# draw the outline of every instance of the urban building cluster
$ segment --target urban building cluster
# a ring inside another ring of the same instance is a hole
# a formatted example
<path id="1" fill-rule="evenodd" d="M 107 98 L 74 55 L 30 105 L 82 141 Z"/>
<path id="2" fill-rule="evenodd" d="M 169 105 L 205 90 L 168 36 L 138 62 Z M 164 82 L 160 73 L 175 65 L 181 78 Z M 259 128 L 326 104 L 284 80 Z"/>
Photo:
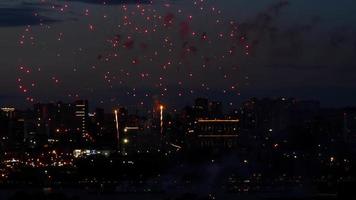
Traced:
<path id="1" fill-rule="evenodd" d="M 294 190 L 307 191 L 313 194 L 325 193 L 340 195 L 339 185 L 354 184 L 356 176 L 355 165 L 356 148 L 356 108 L 323 108 L 318 101 L 297 100 L 292 98 L 263 99 L 253 98 L 243 102 L 239 107 L 233 110 L 224 110 L 221 102 L 213 101 L 203 98 L 197 98 L 193 104 L 176 111 L 169 110 L 167 105 L 155 103 L 150 111 L 143 115 L 121 107 L 106 111 L 100 108 L 90 110 L 88 100 L 79 100 L 73 103 L 56 103 L 34 104 L 33 109 L 21 110 L 10 107 L 2 107 L 0 113 L 1 160 L 0 169 L 0 184 L 9 186 L 26 185 L 57 186 L 64 185 L 106 188 L 121 192 L 136 191 L 146 192 L 161 191 L 199 191 L 198 187 L 206 187 L 205 191 L 219 191 L 235 193 L 261 193 Z M 211 168 L 217 166 L 221 169 L 212 175 Z M 209 186 L 205 184 L 211 175 L 214 179 Z M 166 188 L 168 180 L 170 187 Z"/>

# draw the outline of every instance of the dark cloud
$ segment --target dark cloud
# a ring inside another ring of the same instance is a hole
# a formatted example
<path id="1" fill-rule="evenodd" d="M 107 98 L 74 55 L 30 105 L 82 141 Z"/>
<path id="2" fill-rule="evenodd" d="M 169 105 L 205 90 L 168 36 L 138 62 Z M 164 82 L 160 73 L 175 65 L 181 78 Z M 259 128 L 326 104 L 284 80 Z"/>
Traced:
<path id="1" fill-rule="evenodd" d="M 252 33 L 252 32 L 256 34 L 263 35 L 267 30 L 268 32 L 277 30 L 274 24 L 275 19 L 280 15 L 282 9 L 290 5 L 291 4 L 287 1 L 281 1 L 277 3 L 272 5 L 265 10 L 257 14 L 257 16 L 250 20 L 240 25 L 240 31 L 245 34 Z"/>
<path id="2" fill-rule="evenodd" d="M 128 4 L 150 4 L 153 2 L 150 0 L 72 0 L 69 2 L 79 2 L 91 4 L 111 5 Z M 64 1 L 68 1 L 66 0 L 61 0 Z"/>
<path id="3" fill-rule="evenodd" d="M 348 27 L 341 28 L 333 27 L 329 24 L 323 24 L 323 20 L 321 16 L 316 15 L 312 15 L 299 21 L 295 21 L 285 22 L 285 17 L 289 17 L 282 11 L 293 5 L 287 1 L 282 1 L 272 5 L 241 25 L 240 29 L 247 37 L 254 47 L 252 55 L 266 55 L 268 58 L 264 64 L 267 68 L 302 70 L 315 70 L 328 69 L 333 67 L 339 69 L 340 61 L 345 65 L 353 65 L 354 61 L 350 56 L 350 52 L 355 52 L 356 47 L 355 32 L 352 28 Z M 327 28 L 320 35 L 320 28 Z M 324 60 L 319 58 L 326 58 Z"/>
<path id="4" fill-rule="evenodd" d="M 313 30 L 318 25 L 321 20 L 319 17 L 312 17 L 307 23 L 303 24 L 293 24 L 281 27 L 279 21 L 282 17 L 281 14 L 283 9 L 284 9 L 291 5 L 288 1 L 281 1 L 277 3 L 272 5 L 263 11 L 257 14 L 257 16 L 246 22 L 241 24 L 240 29 L 243 34 L 246 35 L 251 42 L 255 47 L 258 45 L 263 45 L 264 47 L 269 46 L 269 55 L 274 56 L 279 56 L 286 57 L 297 58 L 301 57 L 304 51 L 305 47 L 305 40 L 307 34 Z"/>
<path id="5" fill-rule="evenodd" d="M 281 56 L 285 58 L 293 58 L 297 59 L 302 57 L 308 48 L 308 44 L 310 43 L 309 36 L 312 31 L 316 28 L 319 23 L 319 18 L 315 17 L 308 22 L 304 24 L 295 24 L 285 29 L 267 33 L 272 46 L 270 50 L 270 55 L 275 56 Z"/>
<path id="6" fill-rule="evenodd" d="M 38 13 L 45 10 L 29 6 L 18 6 L 16 7 L 6 7 L 0 8 L 0 27 L 9 27 L 20 26 L 33 25 L 37 25 L 43 23 L 52 23 L 60 21 L 40 14 Z"/>
<path id="7" fill-rule="evenodd" d="M 301 65 L 293 64 L 274 64 L 272 65 L 267 65 L 266 67 L 270 68 L 287 69 L 304 70 L 316 70 L 325 69 L 329 67 L 325 65 L 307 65 L 299 64 Z"/>
<path id="8" fill-rule="evenodd" d="M 56 9 L 63 8 L 63 5 L 62 5 L 58 3 L 46 1 L 30 2 L 28 2 L 24 1 L 26 2 L 21 2 L 20 6 L 23 7 L 32 8 L 41 11 L 49 11 L 46 9 L 52 9 L 52 11 L 55 7 Z"/>
<path id="9" fill-rule="evenodd" d="M 356 43 L 356 32 L 352 29 L 348 27 L 336 27 L 330 31 L 329 41 L 329 45 L 333 48 L 339 48 L 347 46 L 351 44 L 355 41 Z"/>
<path id="10" fill-rule="evenodd" d="M 331 84 L 326 84 L 322 86 L 305 85 L 307 86 L 294 86 L 282 87 L 274 89 L 268 88 L 254 89 L 250 89 L 242 92 L 243 96 L 240 98 L 245 99 L 252 97 L 250 96 L 262 98 L 267 96 L 270 97 L 295 97 L 300 100 L 307 99 L 322 100 L 322 105 L 324 106 L 355 105 L 356 100 L 356 96 L 351 91 L 355 91 L 355 86 L 350 85 L 342 86 L 335 86 Z"/>

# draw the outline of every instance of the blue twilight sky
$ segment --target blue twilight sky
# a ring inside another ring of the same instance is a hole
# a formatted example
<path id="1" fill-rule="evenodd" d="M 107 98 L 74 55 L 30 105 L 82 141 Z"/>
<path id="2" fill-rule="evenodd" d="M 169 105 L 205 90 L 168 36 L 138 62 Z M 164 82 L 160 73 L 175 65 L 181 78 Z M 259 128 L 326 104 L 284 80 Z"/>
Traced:
<path id="1" fill-rule="evenodd" d="M 206 0 L 209 4 L 222 9 L 222 19 L 238 21 L 241 32 L 245 32 L 253 49 L 249 59 L 242 58 L 239 63 L 240 71 L 236 74 L 232 74 L 241 84 L 238 89 L 242 96 L 225 97 L 217 92 L 225 84 L 216 80 L 215 70 L 201 75 L 212 85 L 209 92 L 202 90 L 200 77 L 181 86 L 175 85 L 176 81 L 185 78 L 174 72 L 169 72 L 167 84 L 170 90 L 179 90 L 179 87 L 193 88 L 196 93 L 183 95 L 178 101 L 176 97 L 160 97 L 171 104 L 183 105 L 190 102 L 195 96 L 205 96 L 237 102 L 250 96 L 265 97 L 291 96 L 303 99 L 319 99 L 326 105 L 337 106 L 356 105 L 356 1 L 349 0 Z M 66 100 L 69 88 L 73 87 L 82 94 L 83 98 L 88 98 L 97 104 L 111 102 L 107 104 L 129 104 L 134 101 L 139 102 L 143 99 L 131 97 L 133 88 L 137 96 L 143 96 L 147 90 L 151 91 L 150 100 L 155 98 L 155 82 L 142 84 L 134 78 L 108 89 L 96 75 L 106 71 L 88 72 L 99 53 L 105 51 L 103 40 L 113 34 L 116 18 L 122 16 L 120 9 L 123 3 L 131 5 L 136 4 L 136 0 L 107 0 L 104 6 L 101 0 L 77 0 L 73 1 L 57 0 L 47 1 L 33 0 L 0 0 L 0 105 L 25 105 L 24 96 L 18 89 L 17 78 L 22 75 L 18 70 L 18 65 L 40 66 L 43 71 L 27 78 L 39 85 L 34 94 L 42 101 L 62 99 Z M 164 3 L 171 3 L 177 7 L 192 13 L 190 0 L 155 1 L 153 6 L 159 10 Z M 36 42 L 36 47 L 29 45 L 21 47 L 18 39 L 23 35 L 27 25 L 31 25 L 31 32 Z M 59 75 L 64 83 L 59 87 L 47 85 L 45 78 Z M 196 26 L 208 29 L 209 23 L 204 23 L 204 16 L 198 16 Z M 101 30 L 92 35 L 87 31 L 88 24 L 94 24 Z M 57 33 L 63 33 L 65 41 L 61 43 L 56 42 Z M 63 15 L 51 7 L 59 8 L 69 4 Z M 82 16 L 86 9 L 90 10 L 90 17 Z M 109 16 L 112 20 L 103 21 L 103 15 Z M 77 53 L 80 47 L 85 54 Z M 139 1 L 145 5 L 150 1 Z M 106 64 L 108 68 L 113 66 Z"/>

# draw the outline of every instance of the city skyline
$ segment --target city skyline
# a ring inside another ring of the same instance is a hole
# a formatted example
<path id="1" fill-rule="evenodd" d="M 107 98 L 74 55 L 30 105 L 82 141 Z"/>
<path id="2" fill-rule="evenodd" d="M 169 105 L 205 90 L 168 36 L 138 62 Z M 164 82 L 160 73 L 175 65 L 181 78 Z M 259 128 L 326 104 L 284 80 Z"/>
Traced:
<path id="1" fill-rule="evenodd" d="M 93 0 L 0 0 L 0 200 L 11 200 L 95 200 L 131 199 L 154 200 L 285 200 L 356 200 L 356 77 L 356 1 L 352 0 Z"/>

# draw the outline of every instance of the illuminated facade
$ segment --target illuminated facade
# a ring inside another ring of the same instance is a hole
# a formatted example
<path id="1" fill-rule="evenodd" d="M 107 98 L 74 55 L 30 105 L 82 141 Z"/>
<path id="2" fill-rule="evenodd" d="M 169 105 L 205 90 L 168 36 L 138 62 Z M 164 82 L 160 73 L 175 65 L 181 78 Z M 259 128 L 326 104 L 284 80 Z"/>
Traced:
<path id="1" fill-rule="evenodd" d="M 195 122 L 194 134 L 199 146 L 204 148 L 215 147 L 222 147 L 231 148 L 237 145 L 237 140 L 239 136 L 239 119 L 200 119 Z"/>
<path id="2" fill-rule="evenodd" d="M 77 119 L 78 123 L 77 130 L 84 135 L 87 133 L 88 123 L 88 113 L 89 115 L 88 101 L 84 100 L 79 100 L 75 102 L 75 116 Z"/>
<path id="3" fill-rule="evenodd" d="M 5 116 L 10 119 L 13 119 L 15 116 L 15 108 L 6 107 L 2 107 L 4 108 L 1 108 L 1 110 L 4 114 L 5 112 Z"/>

